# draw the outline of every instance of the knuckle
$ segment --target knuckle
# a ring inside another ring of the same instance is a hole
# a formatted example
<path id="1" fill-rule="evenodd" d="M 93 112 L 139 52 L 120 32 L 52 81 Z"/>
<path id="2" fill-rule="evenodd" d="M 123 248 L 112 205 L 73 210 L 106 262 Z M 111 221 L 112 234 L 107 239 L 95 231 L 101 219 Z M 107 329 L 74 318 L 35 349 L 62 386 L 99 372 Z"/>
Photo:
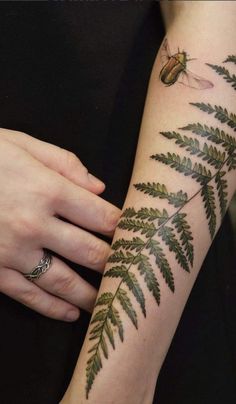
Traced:
<path id="1" fill-rule="evenodd" d="M 69 274 L 60 274 L 62 275 L 58 276 L 54 283 L 53 289 L 54 289 L 56 293 L 62 296 L 64 296 L 70 293 L 74 290 L 76 283 L 73 275 Z"/>
<path id="2" fill-rule="evenodd" d="M 80 173 L 81 175 L 86 177 L 88 175 L 88 171 L 87 167 L 85 167 L 80 161 L 80 166 L 79 170 L 80 168 Z"/>
<path id="3" fill-rule="evenodd" d="M 105 231 L 110 232 L 114 231 L 117 224 L 119 218 L 118 213 L 114 210 L 110 210 L 106 212 L 105 211 L 103 226 Z"/>
<path id="4" fill-rule="evenodd" d="M 65 193 L 64 181 L 62 181 L 62 179 L 57 177 L 54 182 L 50 184 L 50 193 L 48 193 L 47 198 L 48 198 L 49 206 L 53 207 L 54 209 L 54 206 L 62 201 Z"/>
<path id="5" fill-rule="evenodd" d="M 56 299 L 50 299 L 47 304 L 46 311 L 45 315 L 55 319 L 61 319 L 63 318 L 62 313 L 63 312 L 62 307 L 63 307 L 61 301 L 60 303 L 56 301 L 54 300 Z"/>
<path id="6" fill-rule="evenodd" d="M 35 216 L 29 213 L 21 213 L 12 225 L 14 234 L 18 237 L 20 238 L 27 239 L 33 239 L 40 236 L 41 234 L 41 226 L 40 221 L 35 218 Z"/>
<path id="7" fill-rule="evenodd" d="M 25 305 L 32 307 L 37 307 L 39 304 L 39 297 L 37 292 L 33 289 L 28 289 L 30 290 L 26 290 L 16 291 L 16 295 L 21 302 Z"/>
<path id="8" fill-rule="evenodd" d="M 65 150 L 64 154 L 65 164 L 66 169 L 70 170 L 75 168 L 78 164 L 79 163 L 79 159 L 77 157 L 73 152 Z"/>
<path id="9" fill-rule="evenodd" d="M 90 265 L 95 266 L 95 267 L 105 263 L 107 257 L 109 252 L 109 248 L 107 244 L 106 246 L 106 243 L 100 241 L 96 241 L 92 243 L 88 250 L 88 261 Z"/>

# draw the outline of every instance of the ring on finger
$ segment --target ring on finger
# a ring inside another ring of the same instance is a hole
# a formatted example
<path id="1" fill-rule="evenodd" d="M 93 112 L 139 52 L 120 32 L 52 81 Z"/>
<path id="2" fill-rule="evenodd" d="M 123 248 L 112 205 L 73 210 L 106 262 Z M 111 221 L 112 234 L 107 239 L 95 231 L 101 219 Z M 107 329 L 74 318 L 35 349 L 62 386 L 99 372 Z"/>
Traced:
<path id="1" fill-rule="evenodd" d="M 37 265 L 28 273 L 23 275 L 26 279 L 32 282 L 35 280 L 38 280 L 42 275 L 48 271 L 51 266 L 53 258 L 49 251 L 45 249 L 43 249 L 43 256 Z"/>

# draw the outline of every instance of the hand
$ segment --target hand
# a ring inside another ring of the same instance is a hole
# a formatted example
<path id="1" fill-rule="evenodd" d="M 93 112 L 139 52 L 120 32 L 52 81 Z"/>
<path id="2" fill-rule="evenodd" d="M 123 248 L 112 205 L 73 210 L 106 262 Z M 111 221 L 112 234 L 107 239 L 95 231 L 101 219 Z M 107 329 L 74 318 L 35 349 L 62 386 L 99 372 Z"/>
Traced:
<path id="1" fill-rule="evenodd" d="M 103 271 L 110 248 L 108 244 L 91 234 L 87 230 L 93 231 L 106 235 L 112 235 L 120 214 L 120 210 L 98 196 L 104 189 L 104 184 L 90 174 L 74 154 L 51 144 L 43 142 L 23 133 L 8 130 L 0 129 L 0 182 L 1 186 L 0 201 L 0 291 L 42 314 L 55 319 L 70 321 L 77 319 L 79 315 L 79 307 L 92 312 L 97 293 L 96 289 L 84 280 L 63 262 L 55 256 L 49 270 L 33 283 L 27 280 L 22 274 L 30 272 L 34 266 L 38 264 L 43 255 L 44 247 L 76 263 L 101 272 Z M 69 223 L 60 219 L 65 218 Z"/>

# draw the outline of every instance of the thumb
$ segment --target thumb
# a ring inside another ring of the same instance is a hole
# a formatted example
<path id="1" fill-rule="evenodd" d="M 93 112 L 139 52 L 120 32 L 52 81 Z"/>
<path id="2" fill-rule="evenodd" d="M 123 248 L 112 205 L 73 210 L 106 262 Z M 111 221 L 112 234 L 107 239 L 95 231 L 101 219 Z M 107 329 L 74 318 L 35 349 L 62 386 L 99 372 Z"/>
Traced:
<path id="1" fill-rule="evenodd" d="M 78 157 L 73 153 L 57 146 L 37 139 L 27 134 L 20 132 L 2 129 L 1 134 L 4 138 L 22 148 L 46 166 L 62 175 L 74 183 L 96 194 L 103 192 L 105 188 L 105 184 L 97 178 L 88 172 L 88 170 L 82 163 Z"/>

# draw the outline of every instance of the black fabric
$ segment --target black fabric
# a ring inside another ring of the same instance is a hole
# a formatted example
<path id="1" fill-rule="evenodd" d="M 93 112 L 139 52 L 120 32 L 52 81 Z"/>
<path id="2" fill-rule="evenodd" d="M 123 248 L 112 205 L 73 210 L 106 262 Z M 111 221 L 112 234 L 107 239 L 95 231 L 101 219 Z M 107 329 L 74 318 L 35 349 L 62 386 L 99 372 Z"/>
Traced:
<path id="1" fill-rule="evenodd" d="M 82 1 L 76 2 L 1 2 L 0 7 L 0 42 L 1 46 L 0 71 L 0 127 L 24 131 L 38 138 L 58 145 L 76 153 L 92 173 L 104 180 L 107 185 L 104 197 L 121 208 L 125 197 L 130 178 L 148 81 L 155 56 L 163 37 L 164 32 L 158 3 L 147 1 Z M 232 404 L 236 402 L 235 382 L 236 312 L 236 288 L 235 261 L 233 256 L 232 231 L 227 217 L 208 255 L 188 302 L 160 375 L 154 400 L 157 404 Z M 69 381 L 85 335 L 90 316 L 84 312 L 75 324 L 67 324 L 45 318 L 0 294 L 0 404 L 54 404 L 58 403 Z M 93 271 L 68 263 L 86 279 L 98 287 L 100 276 Z"/>

